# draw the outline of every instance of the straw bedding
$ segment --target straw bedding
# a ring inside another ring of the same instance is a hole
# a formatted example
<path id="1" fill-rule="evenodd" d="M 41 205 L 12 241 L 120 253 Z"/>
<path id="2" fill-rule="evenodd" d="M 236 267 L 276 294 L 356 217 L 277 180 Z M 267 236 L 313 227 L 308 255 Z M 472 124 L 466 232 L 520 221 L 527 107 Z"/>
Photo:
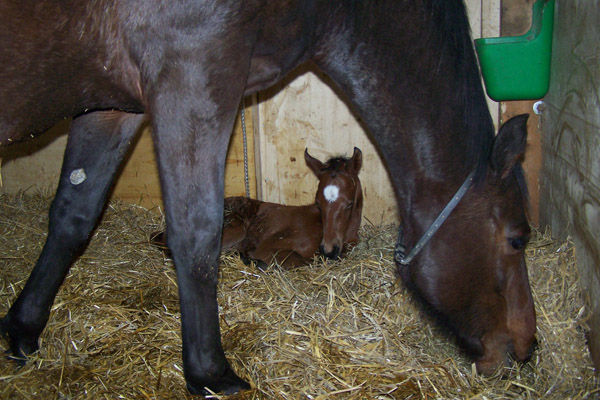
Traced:
<path id="1" fill-rule="evenodd" d="M 270 269 L 264 273 L 243 264 L 235 254 L 222 255 L 219 290 L 223 344 L 233 369 L 252 384 L 253 389 L 234 396 L 239 399 L 481 399 L 594 398 L 600 395 L 598 382 L 585 343 L 587 309 L 583 305 L 572 243 L 553 240 L 548 234 L 538 233 L 526 251 L 537 314 L 539 349 L 527 365 L 510 368 L 491 378 L 481 378 L 455 344 L 424 316 L 395 276 L 393 260 L 394 227 L 362 227 L 360 244 L 345 260 L 336 262 L 317 260 L 311 266 L 290 270 Z M 182 373 L 176 277 L 172 263 L 147 242 L 149 234 L 163 226 L 161 213 L 113 201 L 109 206 L 84 255 L 74 264 L 59 293 L 48 324 L 41 338 L 41 348 L 24 368 L 5 360 L 0 362 L 0 398 L 23 399 L 56 398 L 189 399 Z M 24 284 L 45 240 L 49 197 L 41 194 L 22 195 L 0 197 L 0 315 L 4 314 Z M 0 351 L 8 346 L 4 339 L 0 340 Z"/>

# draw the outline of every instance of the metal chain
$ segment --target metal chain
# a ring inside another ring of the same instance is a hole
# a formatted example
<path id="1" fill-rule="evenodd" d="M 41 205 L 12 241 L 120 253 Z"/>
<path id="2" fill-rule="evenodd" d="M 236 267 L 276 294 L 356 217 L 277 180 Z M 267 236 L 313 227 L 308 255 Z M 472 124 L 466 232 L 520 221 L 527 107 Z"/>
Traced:
<path id="1" fill-rule="evenodd" d="M 244 100 L 242 97 L 241 112 L 241 119 L 243 138 L 243 142 L 244 164 L 245 188 L 246 198 L 250 198 L 249 176 L 248 169 L 248 158 L 247 141 L 247 137 L 245 119 L 245 115 Z"/>

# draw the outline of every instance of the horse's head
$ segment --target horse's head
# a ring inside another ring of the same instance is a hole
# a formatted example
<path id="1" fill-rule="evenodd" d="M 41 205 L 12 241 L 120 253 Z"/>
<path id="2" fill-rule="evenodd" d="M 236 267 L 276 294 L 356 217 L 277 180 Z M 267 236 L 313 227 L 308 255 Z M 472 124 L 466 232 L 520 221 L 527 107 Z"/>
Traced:
<path id="1" fill-rule="evenodd" d="M 311 156 L 305 150 L 305 159 L 306 163 L 319 179 L 319 183 L 316 198 L 316 203 L 320 210 L 323 229 L 323 237 L 320 246 L 321 253 L 332 259 L 338 258 L 346 245 L 355 245 L 358 241 L 358 231 L 361 221 L 363 201 L 361 185 L 358 175 L 362 164 L 362 152 L 355 146 L 353 155 L 350 159 L 338 157 L 323 163 Z"/>
<path id="2" fill-rule="evenodd" d="M 526 116 L 519 116 L 508 121 L 500 130 L 494 141 L 485 178 L 469 189 L 455 209 L 409 265 L 400 267 L 402 276 L 416 291 L 458 335 L 460 340 L 474 357 L 479 371 L 488 374 L 493 373 L 497 367 L 507 363 L 510 356 L 519 361 L 527 361 L 534 347 L 536 327 L 534 308 L 523 251 L 531 234 L 526 214 L 527 192 L 520 163 L 526 146 Z M 414 244 L 440 211 L 439 199 L 416 206 L 405 227 L 404 242 Z M 430 198 L 435 199 L 435 193 L 430 193 Z"/>

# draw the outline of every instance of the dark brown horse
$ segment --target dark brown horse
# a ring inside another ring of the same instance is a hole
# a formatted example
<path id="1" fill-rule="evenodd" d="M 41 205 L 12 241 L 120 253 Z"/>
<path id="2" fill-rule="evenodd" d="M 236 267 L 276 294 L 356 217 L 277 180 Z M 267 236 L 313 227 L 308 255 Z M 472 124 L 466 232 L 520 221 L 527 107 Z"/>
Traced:
<path id="1" fill-rule="evenodd" d="M 225 224 L 223 230 L 222 249 L 232 248 L 240 252 L 243 258 L 259 261 L 259 266 L 265 266 L 274 262 L 285 267 L 291 267 L 308 264 L 318 250 L 325 256 L 331 259 L 337 259 L 350 247 L 358 244 L 358 232 L 361 220 L 363 201 L 362 191 L 358 173 L 362 164 L 362 152 L 355 147 L 353 156 L 349 159 L 338 157 L 323 163 L 309 155 L 306 150 L 304 155 L 306 163 L 319 179 L 318 187 L 314 204 L 302 206 L 290 206 L 250 199 L 243 197 L 231 197 L 225 199 Z"/>
<path id="2" fill-rule="evenodd" d="M 530 231 L 526 215 L 526 193 L 521 165 L 526 142 L 526 117 L 517 117 L 506 122 L 496 137 L 484 97 L 465 10 L 462 0 L 210 0 L 148 1 L 0 0 L 0 143 L 6 144 L 39 134 L 62 119 L 73 117 L 58 190 L 50 211 L 49 232 L 44 249 L 25 286 L 0 324 L 15 357 L 35 352 L 57 292 L 74 258 L 80 253 L 98 219 L 119 166 L 140 123 L 146 118 L 152 126 L 164 199 L 169 244 L 177 271 L 181 309 L 184 375 L 191 393 L 212 391 L 231 393 L 249 386 L 231 370 L 221 346 L 216 288 L 222 223 L 225 155 L 241 97 L 272 85 L 300 63 L 311 60 L 337 84 L 369 130 L 384 159 L 394 185 L 402 221 L 397 256 L 400 273 L 411 288 L 455 333 L 473 356 L 480 371 L 491 372 L 510 357 L 526 361 L 535 341 L 536 322 L 523 251 Z"/>

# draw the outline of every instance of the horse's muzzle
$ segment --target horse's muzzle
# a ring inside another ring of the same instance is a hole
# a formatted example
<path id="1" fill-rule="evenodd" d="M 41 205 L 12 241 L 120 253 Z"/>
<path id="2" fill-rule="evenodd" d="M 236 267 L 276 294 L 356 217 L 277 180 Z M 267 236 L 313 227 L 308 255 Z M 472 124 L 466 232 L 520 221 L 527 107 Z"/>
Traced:
<path id="1" fill-rule="evenodd" d="M 529 344 L 525 347 L 521 349 L 515 348 L 514 343 L 510 345 L 509 353 L 512 359 L 520 363 L 527 363 L 531 358 L 538 347 L 538 341 L 536 337 L 533 337 Z"/>
<path id="2" fill-rule="evenodd" d="M 335 260 L 339 258 L 340 258 L 341 250 L 339 246 L 335 245 L 333 246 L 332 250 L 328 252 L 326 251 L 324 246 L 321 244 L 319 248 L 320 253 L 329 259 Z"/>

